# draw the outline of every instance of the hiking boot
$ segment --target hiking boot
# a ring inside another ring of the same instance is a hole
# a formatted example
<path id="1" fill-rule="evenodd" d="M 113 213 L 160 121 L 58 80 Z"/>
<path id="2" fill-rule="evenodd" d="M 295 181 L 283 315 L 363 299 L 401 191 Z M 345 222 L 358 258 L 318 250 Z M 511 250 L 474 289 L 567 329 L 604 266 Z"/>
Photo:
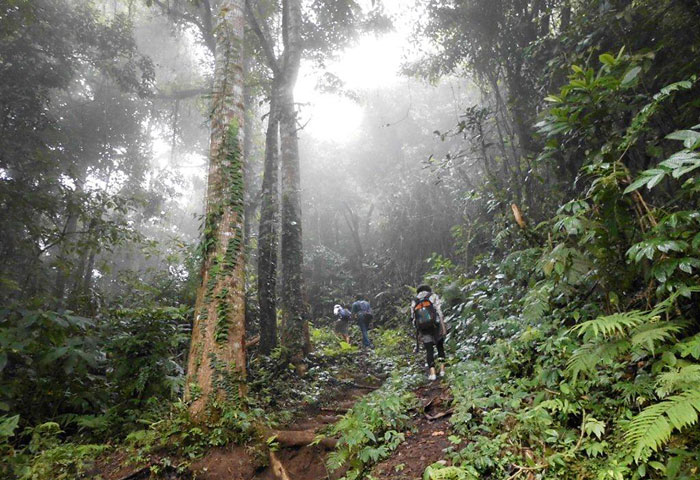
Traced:
<path id="1" fill-rule="evenodd" d="M 429 372 L 429 376 L 428 377 L 429 381 L 433 381 L 436 380 L 436 372 L 434 367 L 431 367 Z"/>

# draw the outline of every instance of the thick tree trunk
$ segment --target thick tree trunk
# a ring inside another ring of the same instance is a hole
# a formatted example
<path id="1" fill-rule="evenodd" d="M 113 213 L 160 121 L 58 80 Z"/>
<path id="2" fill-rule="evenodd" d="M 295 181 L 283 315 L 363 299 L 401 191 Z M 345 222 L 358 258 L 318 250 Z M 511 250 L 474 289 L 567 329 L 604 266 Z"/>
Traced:
<path id="1" fill-rule="evenodd" d="M 282 282 L 281 303 L 283 319 L 282 343 L 290 351 L 293 363 L 299 367 L 304 356 L 309 350 L 307 335 L 307 318 L 304 294 L 302 235 L 302 220 L 300 186 L 300 174 L 296 115 L 291 88 L 283 92 L 280 123 L 282 155 L 281 235 L 282 251 Z"/>
<path id="2" fill-rule="evenodd" d="M 258 241 L 258 297 L 260 312 L 260 351 L 264 354 L 269 354 L 277 344 L 276 289 L 278 234 L 278 210 L 279 127 L 278 102 L 276 98 L 278 94 L 277 84 L 273 84 L 271 93 L 270 110 L 266 135 L 265 160 L 262 190 L 261 212 Z"/>
<path id="3" fill-rule="evenodd" d="M 307 315 L 304 297 L 301 200 L 300 189 L 300 168 L 297 129 L 297 120 L 293 92 L 299 69 L 302 50 L 301 28 L 302 14 L 300 0 L 284 0 L 283 5 L 283 30 L 284 54 L 282 60 L 283 77 L 280 92 L 280 128 L 282 159 L 281 231 L 282 285 L 281 303 L 282 311 L 282 343 L 289 350 L 292 362 L 296 365 L 299 373 L 303 373 L 303 356 L 311 350 L 308 335 Z"/>
<path id="4" fill-rule="evenodd" d="M 243 31 L 244 27 L 243 0 L 221 0 L 217 14 L 214 90 L 211 121 L 210 161 L 208 179 L 207 210 L 204 237 L 204 260 L 201 285 L 198 289 L 187 373 L 186 400 L 190 401 L 190 411 L 195 418 L 201 418 L 210 399 L 245 395 L 245 378 L 244 249 L 243 229 L 244 197 L 244 171 L 239 138 L 244 118 L 243 109 Z"/>

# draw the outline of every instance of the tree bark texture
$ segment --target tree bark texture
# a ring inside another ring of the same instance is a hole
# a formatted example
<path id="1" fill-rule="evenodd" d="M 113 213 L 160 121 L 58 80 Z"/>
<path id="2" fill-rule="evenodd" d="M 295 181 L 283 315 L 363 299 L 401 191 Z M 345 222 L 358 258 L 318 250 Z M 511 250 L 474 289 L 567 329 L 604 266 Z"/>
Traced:
<path id="1" fill-rule="evenodd" d="M 278 204 L 279 134 L 279 122 L 277 94 L 277 86 L 273 83 L 271 90 L 270 110 L 266 135 L 264 174 L 262 188 L 261 213 L 258 238 L 258 297 L 260 312 L 260 352 L 268 355 L 277 344 L 276 288 L 277 278 L 278 218 L 279 208 Z"/>
<path id="2" fill-rule="evenodd" d="M 294 364 L 299 366 L 303 357 L 309 350 L 306 322 L 307 318 L 304 297 L 302 225 L 300 178 L 296 113 L 293 100 L 293 94 L 289 90 L 283 93 L 283 98 L 280 124 L 282 156 L 281 233 L 282 279 L 281 305 L 282 311 L 282 344 L 289 350 Z"/>
<path id="3" fill-rule="evenodd" d="M 271 119 L 273 111 L 279 124 L 282 169 L 280 210 L 281 214 L 281 275 L 282 343 L 289 351 L 293 361 L 300 369 L 304 355 L 310 348 L 306 318 L 302 270 L 303 260 L 302 241 L 299 154 L 297 131 L 297 122 L 293 92 L 298 75 L 302 51 L 302 12 L 300 0 L 282 0 L 282 32 L 283 52 L 279 58 L 275 55 L 272 38 L 266 25 L 257 19 L 259 13 L 251 0 L 246 0 L 246 6 L 251 22 L 251 27 L 259 39 L 269 67 L 273 75 Z M 261 325 L 261 348 L 265 351 L 273 346 L 276 339 L 276 325 L 271 324 L 276 318 L 271 301 L 274 297 L 276 281 L 273 280 L 275 264 L 266 260 L 274 258 L 274 223 L 266 221 L 275 213 L 274 205 L 262 206 L 262 215 L 266 215 L 265 226 L 261 218 L 260 235 L 260 245 L 270 250 L 263 255 L 261 251 L 259 268 L 271 269 L 260 273 L 259 285 L 261 320 L 268 323 Z M 274 177 L 269 176 L 270 181 L 263 188 L 268 201 L 272 201 Z M 268 174 L 267 159 L 274 149 L 267 142 L 265 178 Z M 268 240 L 263 241 L 263 235 L 269 235 Z M 268 142 L 272 133 L 268 131 Z"/>
<path id="4" fill-rule="evenodd" d="M 280 93 L 280 128 L 282 159 L 281 235 L 282 275 L 282 291 L 281 300 L 283 329 L 282 334 L 282 343 L 289 350 L 292 361 L 300 371 L 304 355 L 311 349 L 308 334 L 307 317 L 304 296 L 302 234 L 302 224 L 299 150 L 297 132 L 297 116 L 295 108 L 293 90 L 297 80 L 302 50 L 301 25 L 302 19 L 301 0 L 285 0 L 283 4 L 283 30 L 284 54 L 282 60 L 283 77 Z"/>
<path id="5" fill-rule="evenodd" d="M 245 330 L 244 273 L 245 263 L 243 231 L 244 227 L 244 171 L 240 137 L 244 120 L 243 95 L 243 37 L 244 25 L 243 0 L 221 0 L 216 14 L 214 31 L 216 42 L 214 85 L 211 120 L 210 159 L 208 177 L 207 208 L 203 244 L 202 282 L 198 290 L 188 366 L 185 396 L 190 403 L 190 412 L 196 418 L 200 418 L 210 400 L 226 398 L 230 400 L 245 394 Z"/>

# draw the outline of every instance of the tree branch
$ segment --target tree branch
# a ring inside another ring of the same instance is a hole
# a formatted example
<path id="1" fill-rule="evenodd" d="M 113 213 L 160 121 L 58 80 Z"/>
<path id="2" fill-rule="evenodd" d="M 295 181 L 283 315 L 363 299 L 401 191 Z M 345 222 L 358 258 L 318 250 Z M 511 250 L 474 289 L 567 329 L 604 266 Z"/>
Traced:
<path id="1" fill-rule="evenodd" d="M 263 31 L 258 21 L 252 6 L 251 4 L 251 0 L 245 0 L 246 11 L 249 17 L 250 23 L 260 42 L 266 57 L 268 65 L 276 77 L 279 73 L 279 67 L 277 59 L 272 48 L 272 44 Z"/>

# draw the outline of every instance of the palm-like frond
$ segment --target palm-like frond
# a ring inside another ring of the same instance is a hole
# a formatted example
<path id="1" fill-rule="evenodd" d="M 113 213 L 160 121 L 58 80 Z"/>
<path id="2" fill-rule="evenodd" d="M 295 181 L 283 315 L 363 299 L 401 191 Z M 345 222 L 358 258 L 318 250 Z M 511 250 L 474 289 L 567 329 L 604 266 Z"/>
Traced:
<path id="1" fill-rule="evenodd" d="M 665 400 L 647 408 L 634 418 L 626 428 L 625 440 L 635 447 L 635 458 L 639 458 L 649 449 L 656 451 L 668 441 L 674 429 L 680 430 L 697 422 L 700 409 L 700 389 L 695 388 L 677 395 L 672 396 Z"/>
<path id="2" fill-rule="evenodd" d="M 700 389 L 700 364 L 691 364 L 670 370 L 659 375 L 656 384 L 656 393 L 659 397 L 663 398 L 672 393 L 683 390 L 688 390 L 694 388 Z"/>
<path id="3" fill-rule="evenodd" d="M 657 346 L 662 343 L 673 338 L 675 334 L 683 330 L 684 324 L 680 322 L 659 322 L 655 320 L 659 317 L 655 317 L 649 322 L 641 325 L 634 330 L 631 335 L 630 340 L 633 347 L 642 347 L 653 354 Z"/>
<path id="4" fill-rule="evenodd" d="M 616 357 L 629 351 L 631 344 L 627 339 L 622 338 L 615 341 L 595 343 L 597 342 L 587 343 L 575 350 L 567 363 L 567 372 L 575 379 L 582 373 L 591 373 L 600 365 L 613 361 Z"/>
<path id="5" fill-rule="evenodd" d="M 598 317 L 595 319 L 584 322 L 574 327 L 574 331 L 578 331 L 580 336 L 583 336 L 587 340 L 600 337 L 609 338 L 615 335 L 622 335 L 634 328 L 645 322 L 649 319 L 648 313 L 637 310 L 633 310 L 627 312 Z"/>

